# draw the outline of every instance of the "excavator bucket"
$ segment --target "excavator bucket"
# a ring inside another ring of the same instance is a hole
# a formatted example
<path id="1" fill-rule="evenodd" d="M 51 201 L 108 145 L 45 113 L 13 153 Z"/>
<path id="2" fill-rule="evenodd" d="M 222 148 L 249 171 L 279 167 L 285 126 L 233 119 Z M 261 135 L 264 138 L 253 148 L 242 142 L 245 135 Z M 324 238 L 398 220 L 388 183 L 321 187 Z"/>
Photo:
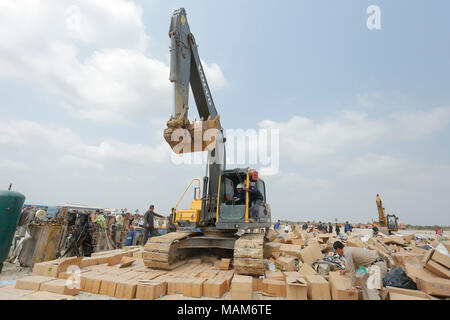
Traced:
<path id="1" fill-rule="evenodd" d="M 178 154 L 207 151 L 212 151 L 216 145 L 216 136 L 219 130 L 220 124 L 220 116 L 218 116 L 213 120 L 211 119 L 191 122 L 188 120 L 169 120 L 167 123 L 167 127 L 164 131 L 164 137 L 167 142 L 175 153 Z"/>

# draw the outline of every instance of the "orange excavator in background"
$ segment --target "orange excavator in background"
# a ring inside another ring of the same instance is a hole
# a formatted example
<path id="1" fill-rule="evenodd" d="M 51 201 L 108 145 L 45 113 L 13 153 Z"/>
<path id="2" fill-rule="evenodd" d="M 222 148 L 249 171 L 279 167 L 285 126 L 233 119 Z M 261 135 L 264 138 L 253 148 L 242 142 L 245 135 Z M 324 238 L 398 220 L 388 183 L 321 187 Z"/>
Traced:
<path id="1" fill-rule="evenodd" d="M 376 202 L 379 215 L 379 220 L 378 222 L 374 222 L 374 225 L 378 227 L 380 232 L 385 233 L 383 234 L 389 235 L 393 232 L 397 232 L 399 228 L 398 225 L 398 218 L 396 215 L 392 214 L 385 215 L 385 209 L 382 205 L 382 202 L 380 197 L 378 193 L 376 197 Z"/>

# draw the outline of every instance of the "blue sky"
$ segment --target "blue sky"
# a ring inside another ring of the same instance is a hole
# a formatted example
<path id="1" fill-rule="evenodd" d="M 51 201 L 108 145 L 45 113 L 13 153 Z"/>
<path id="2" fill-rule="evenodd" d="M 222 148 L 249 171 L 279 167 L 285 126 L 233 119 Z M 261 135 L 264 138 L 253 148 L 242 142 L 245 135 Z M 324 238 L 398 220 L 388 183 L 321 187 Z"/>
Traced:
<path id="1" fill-rule="evenodd" d="M 205 173 L 201 165 L 174 165 L 170 160 L 170 151 L 162 139 L 162 131 L 172 109 L 170 84 L 168 80 L 169 50 L 168 28 L 173 9 L 186 7 L 190 27 L 196 38 L 223 127 L 231 129 L 280 128 L 280 169 L 278 174 L 266 177 L 268 200 L 272 206 L 273 218 L 292 219 L 370 221 L 377 218 L 375 195 L 380 192 L 387 211 L 397 214 L 402 222 L 417 224 L 449 224 L 450 208 L 450 153 L 447 145 L 450 134 L 450 80 L 449 3 L 444 1 L 225 1 L 20 1 L 0 0 L 0 181 L 5 187 L 11 182 L 32 202 L 54 205 L 73 202 L 143 211 L 151 203 L 155 203 L 161 213 L 168 213 L 191 179 Z M 376 4 L 381 9 L 381 30 L 368 30 L 366 7 Z M 80 28 L 70 28 L 74 12 L 80 16 Z"/>

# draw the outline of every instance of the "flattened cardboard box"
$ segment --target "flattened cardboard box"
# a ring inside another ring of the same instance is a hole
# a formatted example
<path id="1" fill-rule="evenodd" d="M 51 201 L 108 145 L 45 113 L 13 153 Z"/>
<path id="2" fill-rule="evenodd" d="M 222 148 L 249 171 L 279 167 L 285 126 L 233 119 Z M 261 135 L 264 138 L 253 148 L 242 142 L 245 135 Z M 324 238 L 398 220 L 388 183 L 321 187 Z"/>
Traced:
<path id="1" fill-rule="evenodd" d="M 305 279 L 297 278 L 287 278 L 286 281 L 286 298 L 289 300 L 307 300 L 307 293 L 308 285 Z"/>
<path id="2" fill-rule="evenodd" d="M 434 300 L 437 298 L 433 298 L 429 295 L 419 290 L 413 290 L 405 289 L 401 288 L 391 287 L 388 286 L 387 288 L 389 295 L 389 299 L 392 300 Z"/>
<path id="3" fill-rule="evenodd" d="M 28 290 L 39 291 L 42 284 L 49 281 L 55 280 L 55 278 L 43 276 L 28 276 L 17 280 L 15 286 L 16 289 L 21 289 Z"/>
<path id="4" fill-rule="evenodd" d="M 234 300 L 252 300 L 252 292 L 253 294 L 252 286 L 252 282 L 253 280 L 251 276 L 247 276 L 237 275 L 235 277 L 234 275 L 231 285 L 231 299 Z"/>
<path id="5" fill-rule="evenodd" d="M 71 296 L 75 295 L 79 293 L 79 289 L 76 284 L 72 284 L 63 279 L 57 279 L 55 280 L 49 281 L 41 284 L 40 291 L 46 291 L 58 294 L 65 295 L 71 295 Z"/>

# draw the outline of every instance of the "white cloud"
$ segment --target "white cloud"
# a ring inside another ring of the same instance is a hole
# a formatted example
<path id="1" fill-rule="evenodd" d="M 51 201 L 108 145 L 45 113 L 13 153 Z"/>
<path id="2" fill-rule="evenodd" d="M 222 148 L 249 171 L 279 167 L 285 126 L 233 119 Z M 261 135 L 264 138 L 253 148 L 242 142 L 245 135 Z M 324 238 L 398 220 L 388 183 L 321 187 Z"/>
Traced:
<path id="1" fill-rule="evenodd" d="M 374 120 L 369 119 L 365 114 L 349 111 L 345 111 L 336 115 L 336 117 L 327 119 L 323 121 L 317 121 L 304 117 L 295 116 L 286 122 L 278 122 L 267 120 L 260 123 L 261 127 L 269 129 L 276 128 L 280 129 L 280 137 L 281 153 L 285 154 L 294 162 L 312 162 L 324 156 L 328 156 L 337 153 L 340 148 L 350 145 L 357 145 L 366 144 L 374 141 L 381 137 L 386 131 L 387 127 Z"/>
<path id="2" fill-rule="evenodd" d="M 390 176 L 395 175 L 402 174 L 407 171 L 412 169 L 412 165 L 406 160 L 398 159 L 388 155 L 379 155 L 371 153 L 354 159 L 349 162 L 346 168 L 342 171 L 342 175 L 347 176 L 371 175 L 374 176 Z"/>
<path id="3" fill-rule="evenodd" d="M 101 121 L 120 122 L 142 114 L 169 113 L 172 92 L 169 80 L 169 68 L 165 63 L 146 54 L 149 39 L 142 21 L 142 11 L 133 1 L 117 0 L 101 0 L 97 1 L 79 0 L 49 0 L 43 1 L 5 0 L 0 3 L 0 77 L 25 81 L 58 98 L 62 107 L 76 117 Z M 227 83 L 219 66 L 214 63 L 204 63 L 205 70 L 212 87 L 217 88 L 225 87 Z M 12 25 L 15 32 L 11 32 Z"/>
<path id="4" fill-rule="evenodd" d="M 21 162 L 12 161 L 7 159 L 0 159 L 0 169 L 9 170 L 24 170 L 29 168 L 29 166 L 28 165 Z"/>
<path id="5" fill-rule="evenodd" d="M 382 96 L 380 92 L 376 91 L 374 92 L 365 93 L 359 94 L 357 95 L 356 100 L 357 104 L 365 108 L 369 109 L 373 109 L 379 106 L 380 105 Z"/>
<path id="6" fill-rule="evenodd" d="M 34 148 L 41 148 L 44 150 L 53 150 L 61 155 L 60 162 L 70 165 L 78 164 L 79 166 L 100 169 L 106 164 L 114 162 L 117 163 L 124 163 L 136 166 L 142 166 L 156 164 L 161 164 L 168 160 L 171 152 L 170 148 L 162 140 L 156 147 L 152 147 L 145 145 L 124 143 L 113 139 L 109 139 L 101 142 L 97 145 L 91 145 L 84 143 L 82 139 L 69 128 L 63 128 L 52 126 L 45 126 L 35 122 L 19 120 L 10 120 L 6 122 L 0 122 L 0 147 L 3 145 L 9 148 L 19 145 L 21 149 Z"/>
<path id="7" fill-rule="evenodd" d="M 432 109 L 431 111 L 401 112 L 403 113 L 398 112 L 390 114 L 390 117 L 394 123 L 393 130 L 396 136 L 409 140 L 414 140 L 421 139 L 439 131 L 450 125 L 450 107 L 440 107 Z"/>
<path id="8" fill-rule="evenodd" d="M 214 91 L 215 90 L 225 88 L 229 86 L 229 85 L 219 65 L 215 63 L 208 64 L 202 59 L 201 58 L 201 63 L 203 67 L 208 83 L 211 88 L 210 89 Z"/>

